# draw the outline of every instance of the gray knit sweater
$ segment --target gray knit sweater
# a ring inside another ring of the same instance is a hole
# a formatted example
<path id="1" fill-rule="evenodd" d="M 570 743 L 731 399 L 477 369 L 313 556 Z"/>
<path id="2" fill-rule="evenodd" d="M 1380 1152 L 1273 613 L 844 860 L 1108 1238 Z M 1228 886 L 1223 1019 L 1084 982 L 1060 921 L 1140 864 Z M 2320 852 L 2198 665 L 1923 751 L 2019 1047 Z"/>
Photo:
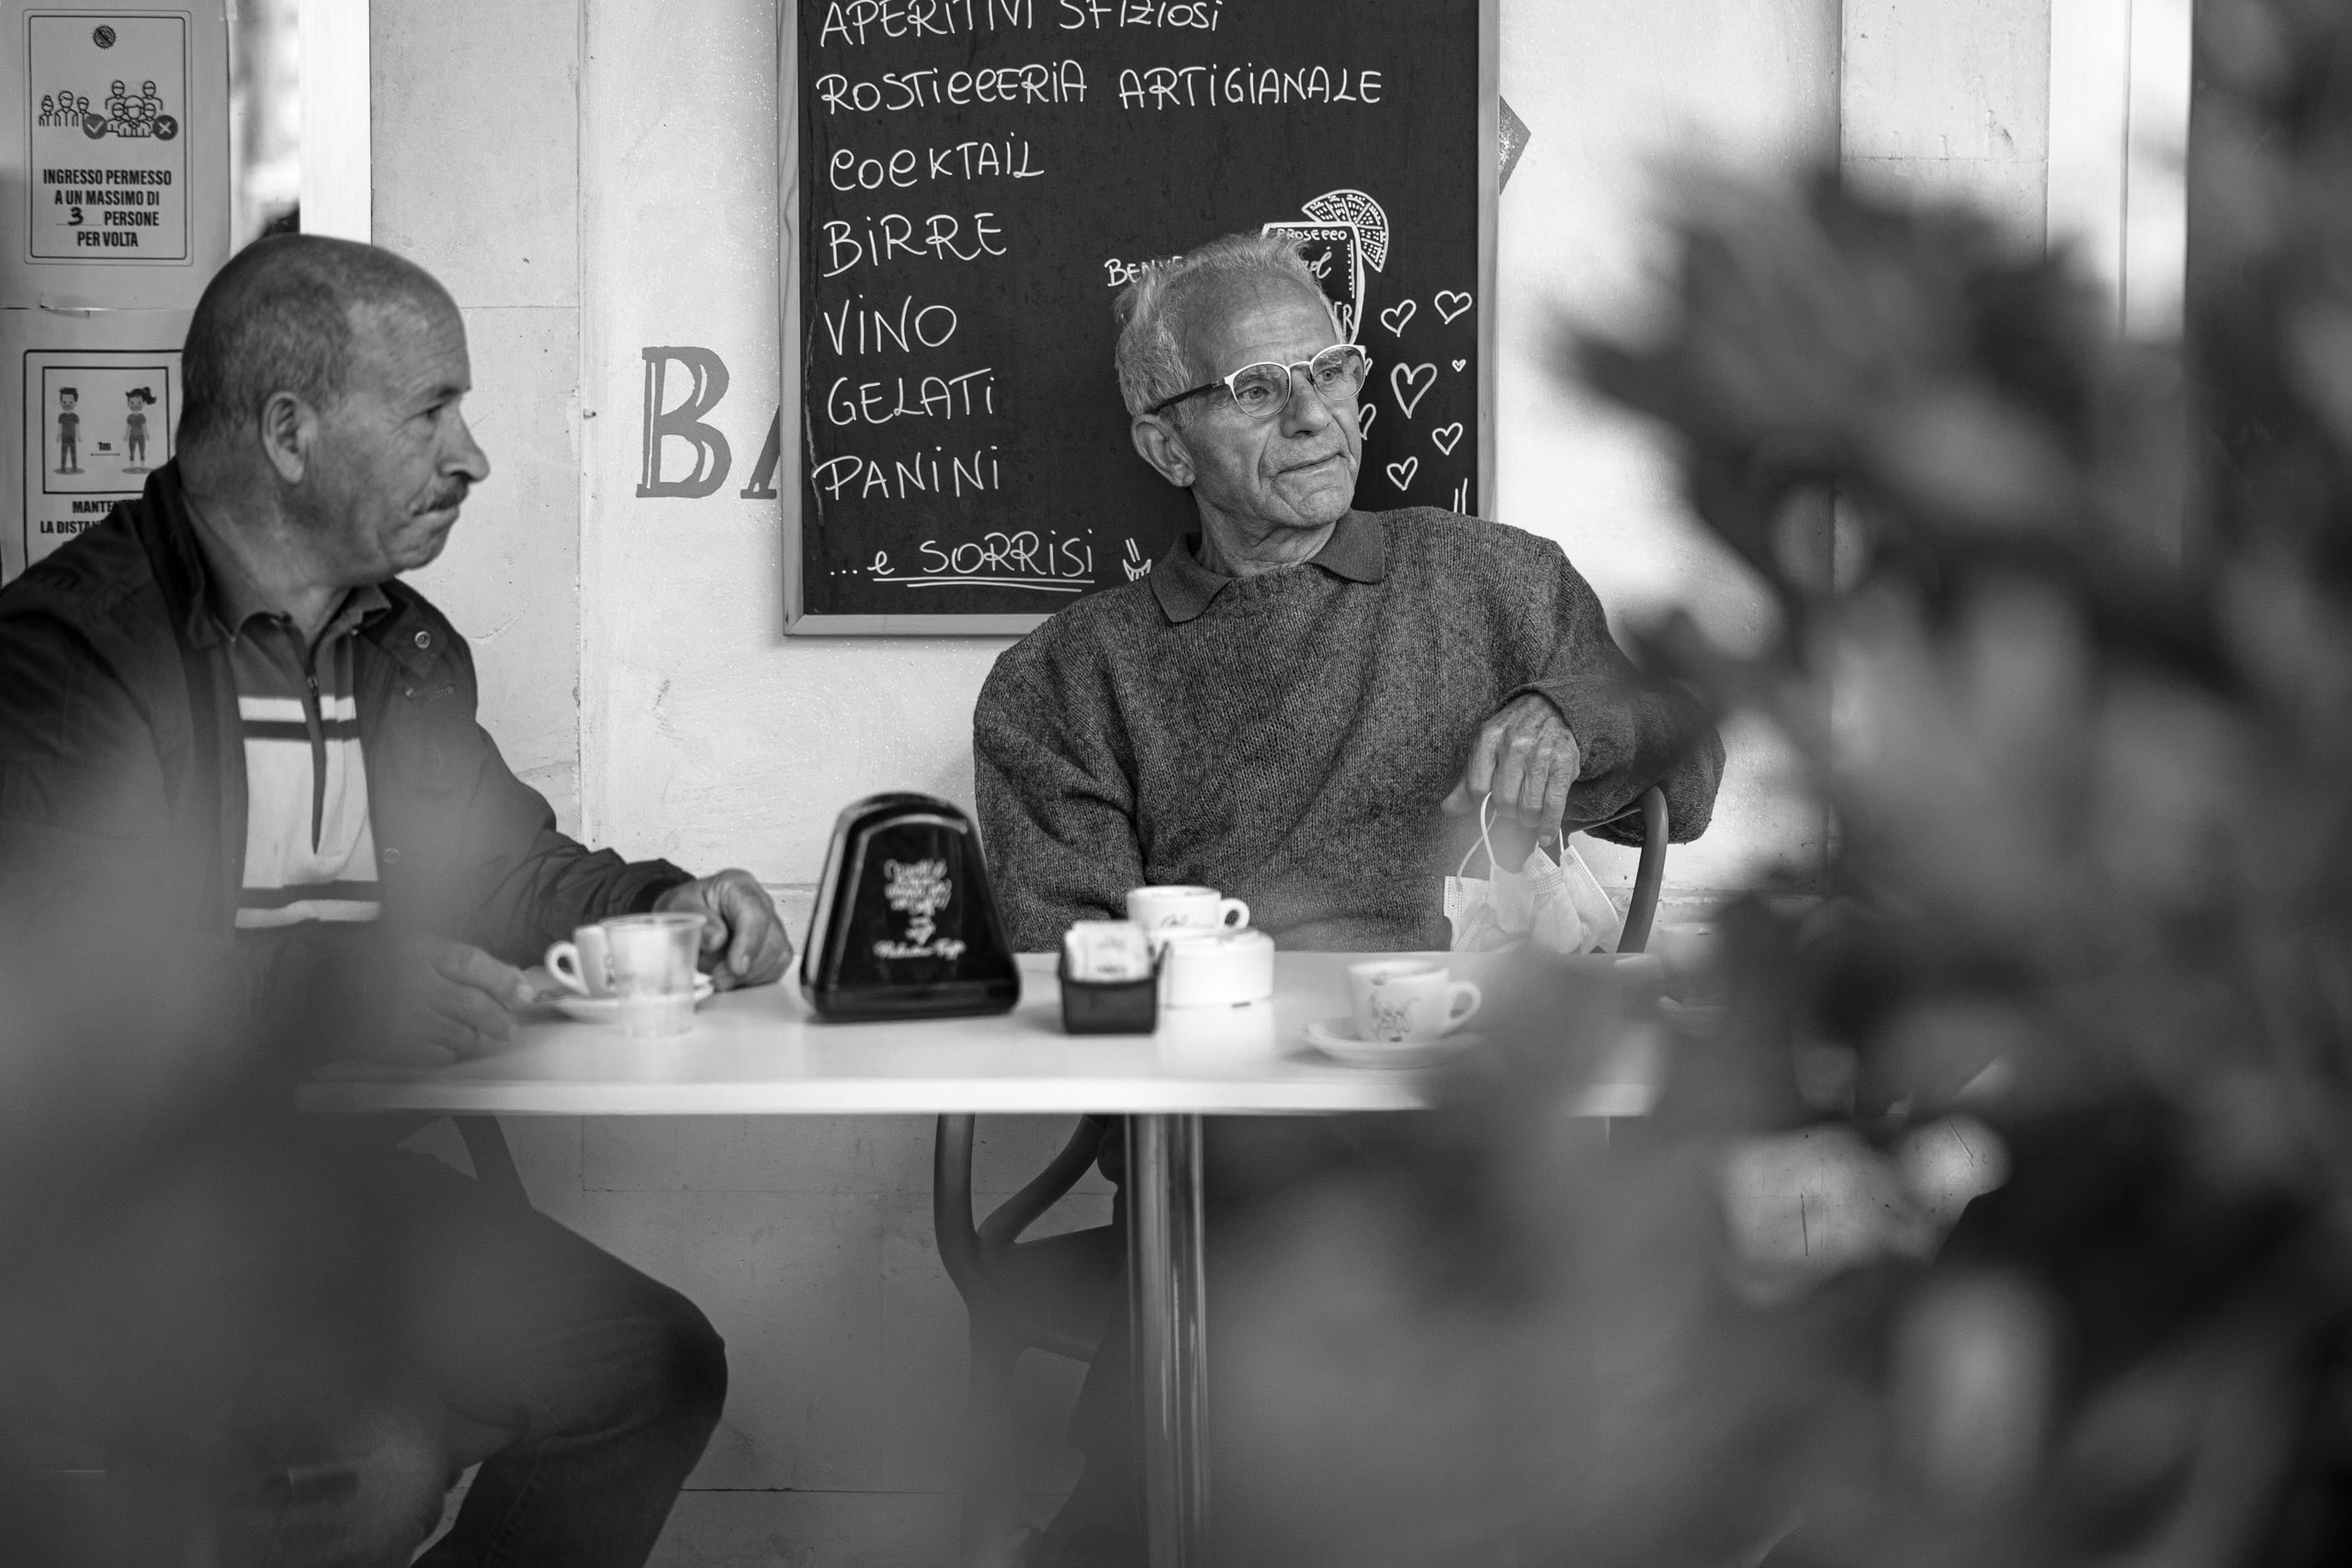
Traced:
<path id="1" fill-rule="evenodd" d="M 1692 839 L 1706 827 L 1722 769 L 1723 748 L 1699 703 L 1680 689 L 1646 683 L 1610 636 L 1598 598 L 1555 545 L 1509 526 L 1420 508 L 1345 516 L 1314 560 L 1247 579 L 1224 579 L 1198 564 L 1192 538 L 1180 542 L 1146 579 L 1079 601 L 1001 655 L 984 686 L 974 718 L 978 801 L 995 890 L 1016 947 L 1052 948 L 1070 920 L 1119 917 L 1125 889 L 1139 884 L 1206 884 L 1250 903 L 1255 924 L 1287 948 L 1335 950 L 1443 949 L 1450 943 L 1442 886 L 1475 829 L 1440 812 L 1484 720 L 1520 694 L 1539 692 L 1558 707 L 1582 749 L 1581 776 L 1566 813 L 1572 824 L 1616 818 L 1653 783 L 1664 785 L 1674 839 Z M 1604 834 L 1638 842 L 1637 815 Z"/>

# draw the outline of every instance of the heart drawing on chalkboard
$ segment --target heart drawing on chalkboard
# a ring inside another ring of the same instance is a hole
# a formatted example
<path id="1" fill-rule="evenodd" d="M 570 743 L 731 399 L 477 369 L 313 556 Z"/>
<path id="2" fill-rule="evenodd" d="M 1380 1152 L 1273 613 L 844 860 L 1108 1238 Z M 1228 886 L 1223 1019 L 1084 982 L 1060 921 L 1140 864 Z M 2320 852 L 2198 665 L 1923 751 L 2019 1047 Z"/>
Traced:
<path id="1" fill-rule="evenodd" d="M 1438 428 L 1431 433 L 1433 442 L 1442 454 L 1450 455 L 1458 444 L 1464 433 L 1464 424 L 1458 421 Z"/>
<path id="2" fill-rule="evenodd" d="M 1402 337 L 1405 327 L 1417 311 L 1417 302 L 1411 299 L 1408 299 L 1380 312 L 1381 323 L 1394 334 Z"/>
<path id="3" fill-rule="evenodd" d="M 1359 435 L 1369 433 L 1374 423 L 1378 412 L 1377 404 L 1366 402 L 1360 405 L 1358 411 Z"/>
<path id="4" fill-rule="evenodd" d="M 1433 362 L 1412 366 L 1400 363 L 1391 367 L 1392 391 L 1404 415 L 1411 416 L 1417 404 L 1433 386 L 1437 376 L 1437 367 Z"/>
<path id="5" fill-rule="evenodd" d="M 1469 292 L 1440 290 L 1433 298 L 1433 305 L 1443 321 L 1449 323 L 1471 309 L 1474 298 Z"/>
<path id="6" fill-rule="evenodd" d="M 1456 359 L 1451 362 L 1453 369 L 1458 374 L 1466 367 L 1467 359 Z"/>
<path id="7" fill-rule="evenodd" d="M 1408 489 L 1418 469 L 1418 457 L 1412 457 L 1400 461 L 1390 462 L 1385 467 L 1385 471 L 1392 481 L 1400 491 Z"/>

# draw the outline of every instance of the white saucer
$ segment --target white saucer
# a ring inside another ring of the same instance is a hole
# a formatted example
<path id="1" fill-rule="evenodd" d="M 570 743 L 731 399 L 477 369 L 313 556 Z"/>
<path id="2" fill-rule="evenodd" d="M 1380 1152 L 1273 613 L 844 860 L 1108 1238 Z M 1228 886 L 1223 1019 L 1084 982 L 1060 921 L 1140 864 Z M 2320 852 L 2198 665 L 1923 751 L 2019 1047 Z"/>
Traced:
<path id="1" fill-rule="evenodd" d="M 1305 1026 L 1306 1041 L 1326 1055 L 1351 1066 L 1396 1068 L 1430 1066 L 1482 1043 L 1483 1036 L 1472 1031 L 1459 1031 L 1428 1043 L 1366 1042 L 1358 1037 L 1351 1017 L 1343 1015 Z"/>
<path id="2" fill-rule="evenodd" d="M 586 1022 L 615 1023 L 618 1021 L 619 999 L 609 996 L 598 998 L 582 996 L 566 990 L 552 995 L 543 995 L 542 999 L 574 1020 Z M 695 1003 L 698 1007 L 715 993 L 715 983 L 708 975 L 696 974 L 695 988 Z"/>

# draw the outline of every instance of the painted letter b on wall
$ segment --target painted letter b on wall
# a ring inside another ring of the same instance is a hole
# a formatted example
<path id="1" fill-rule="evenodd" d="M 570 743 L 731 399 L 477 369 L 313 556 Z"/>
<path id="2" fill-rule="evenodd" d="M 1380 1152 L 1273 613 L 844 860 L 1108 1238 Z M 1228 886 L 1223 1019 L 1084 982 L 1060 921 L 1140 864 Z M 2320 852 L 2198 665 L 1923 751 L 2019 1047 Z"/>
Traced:
<path id="1" fill-rule="evenodd" d="M 696 498 L 711 495 L 725 482 L 732 460 L 724 434 L 704 420 L 726 395 L 729 376 L 722 360 L 714 352 L 696 346 L 648 346 L 641 351 L 645 365 L 642 470 L 636 496 Z M 693 446 L 693 465 L 684 478 L 663 479 L 665 444 L 672 439 L 683 440 Z M 681 367 L 692 378 L 688 393 L 677 407 L 664 411 L 666 385 L 672 366 Z"/>

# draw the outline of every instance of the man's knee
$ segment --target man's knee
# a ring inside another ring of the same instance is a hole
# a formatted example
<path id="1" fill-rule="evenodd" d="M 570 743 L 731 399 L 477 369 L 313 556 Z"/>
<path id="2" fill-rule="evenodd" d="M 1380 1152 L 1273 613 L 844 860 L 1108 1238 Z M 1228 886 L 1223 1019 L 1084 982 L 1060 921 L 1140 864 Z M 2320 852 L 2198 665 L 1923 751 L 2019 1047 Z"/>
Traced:
<path id="1" fill-rule="evenodd" d="M 651 1352 L 658 1382 L 657 1397 L 665 1416 L 707 1436 L 718 1424 L 728 1390 L 729 1375 L 725 1341 L 699 1308 L 684 1295 L 663 1287 Z"/>

